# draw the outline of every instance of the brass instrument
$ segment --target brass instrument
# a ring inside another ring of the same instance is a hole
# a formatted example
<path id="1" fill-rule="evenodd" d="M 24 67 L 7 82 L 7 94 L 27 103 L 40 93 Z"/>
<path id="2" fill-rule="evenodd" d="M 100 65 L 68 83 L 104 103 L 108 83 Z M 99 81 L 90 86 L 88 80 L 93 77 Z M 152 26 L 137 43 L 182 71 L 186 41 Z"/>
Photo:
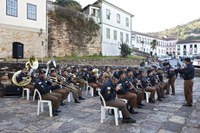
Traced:
<path id="1" fill-rule="evenodd" d="M 28 85 L 31 81 L 32 80 L 31 75 L 33 71 L 33 70 L 37 69 L 39 65 L 38 60 L 38 59 L 33 56 L 30 58 L 29 57 L 29 61 L 25 64 L 25 68 L 22 70 L 20 70 L 14 73 L 12 77 L 12 81 L 15 85 L 20 86 L 24 86 Z M 29 73 L 25 76 L 27 77 L 22 77 L 22 81 L 17 82 L 17 79 L 22 72 L 23 72 L 25 71 L 29 71 Z"/>
<path id="2" fill-rule="evenodd" d="M 52 58 L 46 63 L 47 67 L 45 75 L 47 76 L 49 71 L 49 66 L 52 62 L 53 64 L 53 66 L 56 67 L 56 63 L 54 59 Z"/>

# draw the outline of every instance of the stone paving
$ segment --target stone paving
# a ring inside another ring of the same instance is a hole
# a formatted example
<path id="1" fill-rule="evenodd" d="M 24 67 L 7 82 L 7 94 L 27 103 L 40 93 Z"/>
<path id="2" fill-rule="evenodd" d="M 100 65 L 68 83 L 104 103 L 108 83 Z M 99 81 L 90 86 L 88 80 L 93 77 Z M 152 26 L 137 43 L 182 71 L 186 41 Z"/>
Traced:
<path id="1" fill-rule="evenodd" d="M 19 97 L 5 97 L 0 99 L 0 133 L 11 133 L 20 132 L 24 133 L 29 132 L 36 133 L 34 132 L 45 133 L 200 133 L 200 78 L 195 78 L 194 91 L 193 95 L 194 103 L 194 107 L 181 107 L 184 101 L 183 90 L 183 79 L 176 79 L 176 96 L 169 95 L 165 97 L 168 97 L 161 102 L 156 101 L 156 104 L 145 103 L 144 109 L 135 109 L 140 113 L 132 116 L 138 121 L 134 124 L 122 124 L 120 120 L 119 126 L 115 126 L 114 120 L 114 116 L 108 116 L 106 120 L 102 125 L 100 122 L 100 101 L 98 96 L 94 98 L 86 95 L 87 99 L 80 104 L 76 104 L 72 102 L 68 103 L 64 106 L 60 108 L 62 112 L 58 115 L 60 116 L 50 118 L 48 114 L 48 109 L 45 105 L 44 113 L 42 113 L 38 116 L 36 115 L 37 105 L 37 101 L 27 101 Z"/>

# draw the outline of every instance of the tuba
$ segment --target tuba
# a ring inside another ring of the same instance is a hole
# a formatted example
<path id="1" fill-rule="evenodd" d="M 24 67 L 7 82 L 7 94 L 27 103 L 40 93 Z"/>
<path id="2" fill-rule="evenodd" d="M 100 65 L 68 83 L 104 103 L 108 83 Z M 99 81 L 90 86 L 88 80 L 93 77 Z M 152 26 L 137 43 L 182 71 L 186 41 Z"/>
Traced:
<path id="1" fill-rule="evenodd" d="M 30 58 L 29 58 L 28 62 L 25 64 L 25 68 L 22 70 L 20 70 L 14 73 L 14 75 L 12 77 L 12 81 L 15 85 L 20 86 L 24 86 L 28 85 L 31 81 L 32 80 L 31 75 L 34 69 L 35 71 L 38 67 L 39 66 L 38 59 L 33 56 Z M 28 72 L 25 77 L 22 77 L 22 79 L 23 80 L 19 81 L 16 79 L 25 71 L 26 71 Z"/>

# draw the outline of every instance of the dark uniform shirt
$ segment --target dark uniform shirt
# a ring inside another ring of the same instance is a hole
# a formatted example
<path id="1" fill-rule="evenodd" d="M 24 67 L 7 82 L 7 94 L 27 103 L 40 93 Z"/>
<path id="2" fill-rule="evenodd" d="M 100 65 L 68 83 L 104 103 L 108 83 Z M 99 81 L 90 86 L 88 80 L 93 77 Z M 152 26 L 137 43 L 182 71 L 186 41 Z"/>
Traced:
<path id="1" fill-rule="evenodd" d="M 41 94 L 45 94 L 50 92 L 51 88 L 50 84 L 51 86 L 51 83 L 49 81 L 39 78 L 37 80 L 36 78 L 35 84 L 35 88 L 37 88 Z"/>
<path id="2" fill-rule="evenodd" d="M 167 73 L 167 78 L 170 78 L 176 75 L 176 72 L 174 70 L 170 70 L 172 69 L 171 65 L 170 67 L 166 69 Z"/>
<path id="3" fill-rule="evenodd" d="M 146 88 L 148 85 L 146 77 L 143 77 L 139 75 L 138 78 L 141 82 L 143 88 Z"/>
<path id="4" fill-rule="evenodd" d="M 96 83 L 97 81 L 96 76 L 90 73 L 89 74 L 88 79 L 88 83 Z"/>
<path id="5" fill-rule="evenodd" d="M 183 75 L 184 80 L 190 80 L 194 78 L 194 74 L 195 70 L 193 65 L 190 63 L 183 69 L 180 69 L 180 73 L 184 74 Z"/>
<path id="6" fill-rule="evenodd" d="M 117 94 L 125 94 L 130 91 L 129 90 L 128 80 L 127 82 L 124 78 L 124 80 L 120 79 L 118 83 L 119 84 L 121 84 L 121 89 L 117 91 Z"/>
<path id="7" fill-rule="evenodd" d="M 101 93 L 105 100 L 105 101 L 109 101 L 117 99 L 116 98 L 116 90 L 115 89 L 116 85 L 112 83 L 112 81 L 113 80 L 109 79 L 105 81 L 101 89 Z"/>
<path id="8" fill-rule="evenodd" d="M 153 87 L 156 83 L 156 81 L 154 75 L 150 75 L 152 76 L 148 76 L 150 82 Z"/>

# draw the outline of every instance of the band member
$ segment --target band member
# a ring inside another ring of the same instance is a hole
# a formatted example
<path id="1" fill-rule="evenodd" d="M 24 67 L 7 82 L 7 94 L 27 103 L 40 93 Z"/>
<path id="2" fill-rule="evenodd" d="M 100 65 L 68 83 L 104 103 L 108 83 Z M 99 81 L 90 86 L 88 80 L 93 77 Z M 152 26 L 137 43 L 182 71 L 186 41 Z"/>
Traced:
<path id="1" fill-rule="evenodd" d="M 70 92 L 72 92 L 74 100 L 75 98 L 75 103 L 80 103 L 79 99 L 80 100 L 84 100 L 86 99 L 82 97 L 82 93 L 78 86 L 75 86 L 72 82 L 72 78 L 69 74 L 68 76 L 68 72 L 64 70 L 63 72 L 62 70 L 62 75 L 65 79 L 65 81 L 60 81 L 66 86 L 67 90 L 68 88 Z"/>
<path id="2" fill-rule="evenodd" d="M 88 75 L 88 83 L 93 89 L 94 87 L 94 96 L 97 96 L 97 91 L 96 93 L 97 88 L 101 88 L 102 84 L 99 83 L 97 79 L 98 79 L 97 73 L 96 73 L 92 71 L 94 69 L 90 68 L 90 71 Z"/>
<path id="3" fill-rule="evenodd" d="M 122 111 L 123 118 L 122 122 L 125 123 L 134 123 L 137 121 L 131 118 L 131 114 L 129 112 L 126 107 L 126 105 L 123 101 L 119 100 L 116 99 L 116 91 L 119 91 L 121 89 L 119 85 L 117 86 L 119 76 L 115 73 L 111 78 L 104 82 L 104 83 L 101 89 L 101 93 L 105 100 L 107 106 L 110 106 L 118 108 Z"/>
<path id="4" fill-rule="evenodd" d="M 69 94 L 69 90 L 65 88 L 60 84 L 59 83 L 58 79 L 57 78 L 57 74 L 55 70 L 56 69 L 51 69 L 50 72 L 50 81 L 53 83 L 51 85 L 53 86 L 51 88 L 52 92 L 58 93 L 62 95 L 62 100 L 60 105 L 63 106 L 64 105 L 63 101 L 66 100 Z M 61 88 L 62 87 L 64 88 Z"/>
<path id="5" fill-rule="evenodd" d="M 154 71 L 152 70 L 148 70 L 147 72 L 149 81 L 150 83 L 150 87 L 151 85 L 154 89 L 155 88 L 156 91 L 158 96 L 157 100 L 159 101 L 163 101 L 161 99 L 161 88 L 159 87 L 158 82 L 155 78 Z"/>
<path id="6" fill-rule="evenodd" d="M 172 89 L 172 94 L 170 95 L 175 95 L 175 85 L 176 75 L 175 68 L 174 70 L 168 62 L 166 65 L 167 76 L 168 80 L 166 89 L 166 93 L 164 94 L 169 94 L 170 89 L 170 85 Z"/>
<path id="7" fill-rule="evenodd" d="M 165 98 L 164 95 L 164 91 L 166 90 L 167 84 L 168 83 L 164 82 L 164 75 L 163 75 L 161 70 L 160 69 L 156 69 L 156 76 L 158 80 L 159 84 L 161 88 L 161 98 Z"/>
<path id="8" fill-rule="evenodd" d="M 138 108 L 142 108 L 143 107 L 140 107 L 144 105 L 140 102 L 144 99 L 143 95 L 144 95 L 143 91 L 139 89 L 138 84 L 139 86 L 139 83 L 136 78 L 133 79 L 134 76 L 133 73 L 132 69 L 127 69 L 126 73 L 127 73 L 126 77 L 126 81 L 129 83 L 130 91 L 131 92 L 137 95 L 137 106 Z"/>
<path id="9" fill-rule="evenodd" d="M 194 75 L 195 70 L 193 65 L 192 64 L 190 60 L 190 58 L 185 58 L 184 63 L 185 61 L 186 67 L 183 69 L 178 70 L 183 74 L 184 82 L 184 92 L 186 104 L 182 105 L 185 106 L 192 106 L 193 100 L 192 94 L 193 90 L 193 83 L 194 85 L 193 81 Z"/>
<path id="10" fill-rule="evenodd" d="M 41 94 L 43 100 L 50 100 L 52 103 L 52 108 L 53 116 L 57 116 L 60 111 L 58 109 L 61 101 L 62 95 L 58 93 L 53 93 L 55 92 L 50 93 L 50 91 L 52 87 L 53 86 L 50 86 L 51 83 L 50 82 L 46 80 L 46 76 L 45 75 L 46 71 L 42 69 L 42 70 L 39 71 L 39 77 L 40 78 L 36 79 L 35 86 L 35 88 L 37 88 Z"/>
<path id="11" fill-rule="evenodd" d="M 105 81 L 111 77 L 112 76 L 111 72 L 110 67 L 106 66 L 105 69 L 105 70 L 102 77 L 103 79 L 103 81 Z"/>
<path id="12" fill-rule="evenodd" d="M 139 74 L 138 79 L 140 80 L 144 90 L 147 92 L 150 92 L 150 96 L 149 101 L 151 103 L 155 103 L 154 94 L 155 96 L 156 89 L 149 85 L 149 82 L 145 76 L 143 71 L 139 71 Z"/>
<path id="13" fill-rule="evenodd" d="M 137 107 L 137 94 L 129 92 L 131 90 L 135 88 L 131 87 L 130 86 L 129 81 L 126 81 L 125 77 L 126 79 L 126 77 L 125 73 L 122 71 L 120 71 L 118 72 L 119 80 L 118 84 L 120 84 L 121 89 L 117 91 L 117 94 L 118 98 L 127 99 L 128 101 L 128 106 L 130 106 L 129 112 L 132 114 L 136 114 L 139 112 L 134 111 L 134 109 L 132 108 Z"/>

